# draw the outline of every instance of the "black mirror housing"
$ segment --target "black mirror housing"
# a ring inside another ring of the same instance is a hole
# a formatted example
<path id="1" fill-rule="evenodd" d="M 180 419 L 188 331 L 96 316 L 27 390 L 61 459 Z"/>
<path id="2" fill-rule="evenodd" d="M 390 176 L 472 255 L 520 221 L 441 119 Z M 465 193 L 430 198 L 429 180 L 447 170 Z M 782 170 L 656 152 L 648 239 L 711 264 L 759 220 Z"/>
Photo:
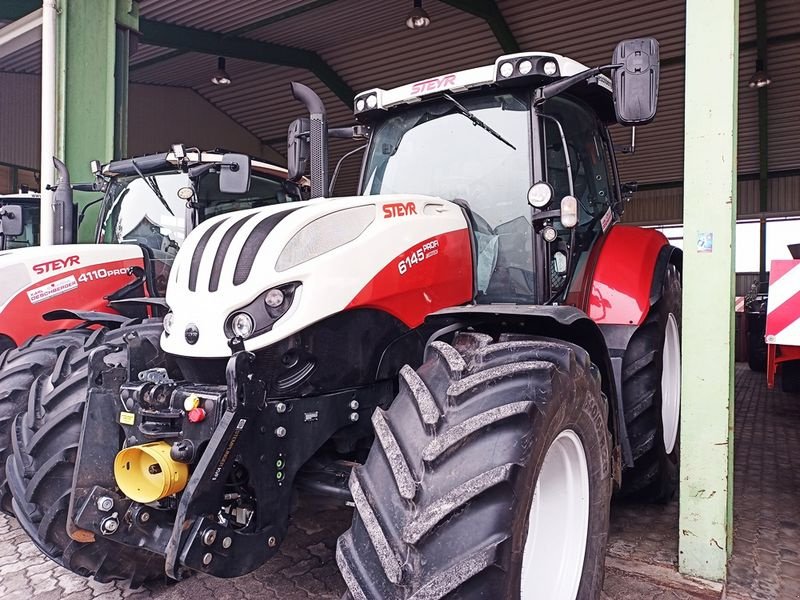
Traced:
<path id="1" fill-rule="evenodd" d="M 287 152 L 288 180 L 297 182 L 306 174 L 308 166 L 308 162 L 310 154 L 310 120 L 306 116 L 292 121 L 288 129 L 287 142 Z"/>
<path id="2" fill-rule="evenodd" d="M 0 208 L 0 234 L 4 236 L 14 237 L 22 234 L 23 230 L 22 207 L 18 205 L 5 205 Z"/>
<path id="3" fill-rule="evenodd" d="M 219 186 L 221 192 L 229 194 L 243 194 L 249 191 L 251 176 L 251 170 L 250 159 L 247 155 L 241 154 L 227 153 L 222 156 L 222 164 L 220 165 Z"/>
<path id="4" fill-rule="evenodd" d="M 624 40 L 617 45 L 613 57 L 613 64 L 618 65 L 613 72 L 613 97 L 617 120 L 622 125 L 640 125 L 648 123 L 654 119 L 656 113 L 660 72 L 659 55 L 659 44 L 654 37 Z"/>

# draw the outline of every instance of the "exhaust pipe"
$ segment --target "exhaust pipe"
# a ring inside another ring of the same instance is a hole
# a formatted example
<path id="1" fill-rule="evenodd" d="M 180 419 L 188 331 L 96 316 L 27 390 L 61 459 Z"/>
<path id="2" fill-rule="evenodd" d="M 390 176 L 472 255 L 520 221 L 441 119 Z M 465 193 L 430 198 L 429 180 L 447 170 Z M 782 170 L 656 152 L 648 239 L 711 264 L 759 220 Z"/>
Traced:
<path id="1" fill-rule="evenodd" d="M 75 210 L 69 172 L 65 164 L 53 156 L 53 161 L 57 174 L 56 190 L 53 196 L 53 209 L 54 213 L 53 228 L 53 243 L 58 245 L 75 243 Z"/>
<path id="2" fill-rule="evenodd" d="M 311 185 L 311 198 L 327 197 L 329 193 L 328 168 L 328 149 L 327 116 L 325 107 L 318 95 L 309 87 L 293 81 L 291 87 L 293 97 L 304 104 L 309 113 L 310 119 L 310 134 L 309 138 L 311 167 L 310 171 Z"/>

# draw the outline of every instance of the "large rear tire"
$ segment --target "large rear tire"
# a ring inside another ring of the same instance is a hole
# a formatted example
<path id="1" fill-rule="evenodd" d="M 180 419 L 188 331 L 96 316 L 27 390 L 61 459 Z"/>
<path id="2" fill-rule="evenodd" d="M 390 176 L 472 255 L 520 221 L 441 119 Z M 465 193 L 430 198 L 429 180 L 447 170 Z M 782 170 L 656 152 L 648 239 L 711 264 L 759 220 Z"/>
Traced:
<path id="1" fill-rule="evenodd" d="M 520 598 L 524 600 L 593 600 L 601 596 L 612 484 L 607 402 L 600 389 L 600 376 L 583 349 L 555 340 L 535 339 L 493 342 L 483 334 L 458 334 L 453 346 L 434 341 L 419 371 L 402 368 L 400 392 L 387 412 L 378 408 L 373 417 L 376 438 L 365 465 L 353 469 L 350 485 L 356 510 L 352 526 L 337 542 L 337 561 L 353 599 Z"/>
<path id="2" fill-rule="evenodd" d="M 84 327 L 43 336 L 36 336 L 31 338 L 21 346 L 10 349 L 0 355 L 0 465 L 4 465 L 10 453 L 12 423 L 17 414 L 25 410 L 30 395 L 37 389 L 37 393 L 42 393 L 47 386 L 50 373 L 59 357 L 65 349 L 81 347 L 94 332 Z M 4 468 L 0 468 L 0 511 L 13 516 L 10 493 L 7 485 Z"/>
<path id="3" fill-rule="evenodd" d="M 661 298 L 651 309 L 645 321 L 635 332 L 628 345 L 623 360 L 622 383 L 622 395 L 627 432 L 634 459 L 634 468 L 623 472 L 621 496 L 635 500 L 649 502 L 667 502 L 674 496 L 678 481 L 681 366 L 680 332 L 681 326 L 681 287 L 680 274 L 676 267 L 669 264 L 663 281 Z"/>
<path id="4" fill-rule="evenodd" d="M 103 330 L 78 350 L 70 349 L 64 351 L 50 376 L 49 384 L 32 389 L 28 410 L 15 420 L 13 453 L 5 466 L 13 498 L 13 507 L 22 527 L 44 554 L 62 566 L 82 576 L 93 576 L 97 581 L 125 580 L 134 588 L 147 580 L 164 578 L 164 558 L 142 549 L 131 548 L 96 535 L 95 542 L 82 543 L 69 538 L 66 527 L 72 482 L 88 388 L 88 357 L 93 350 L 105 346 L 124 346 L 129 336 L 136 335 L 158 345 L 162 327 L 160 319 L 152 319 L 141 324 L 126 326 L 116 330 Z M 126 353 L 114 354 L 114 360 L 122 365 L 126 359 Z"/>

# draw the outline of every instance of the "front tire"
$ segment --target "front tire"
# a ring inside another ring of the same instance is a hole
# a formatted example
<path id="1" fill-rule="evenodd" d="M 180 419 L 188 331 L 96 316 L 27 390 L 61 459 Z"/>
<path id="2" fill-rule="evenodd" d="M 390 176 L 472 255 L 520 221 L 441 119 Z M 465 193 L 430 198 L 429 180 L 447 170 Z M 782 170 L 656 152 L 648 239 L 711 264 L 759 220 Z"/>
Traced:
<path id="1" fill-rule="evenodd" d="M 77 351 L 73 348 L 65 350 L 52 373 L 47 386 L 38 386 L 32 391 L 27 411 L 19 415 L 15 420 L 13 453 L 7 461 L 6 471 L 13 498 L 13 507 L 21 526 L 40 550 L 58 564 L 82 576 L 93 576 L 97 581 L 125 580 L 134 588 L 147 580 L 164 578 L 164 558 L 148 551 L 119 544 L 97 535 L 94 542 L 82 543 L 70 538 L 66 530 L 69 503 L 89 384 L 88 359 L 92 351 L 104 346 L 123 347 L 123 352 L 118 354 L 119 362 L 125 361 L 124 347 L 129 336 L 137 335 L 158 347 L 162 327 L 160 319 L 152 319 L 141 324 L 125 326 L 116 330 L 101 329 Z"/>
<path id="2" fill-rule="evenodd" d="M 31 393 L 42 393 L 40 388 L 48 386 L 48 378 L 62 352 L 69 348 L 81 347 L 94 333 L 90 330 L 83 327 L 42 336 L 34 336 L 20 346 L 0 354 L 0 465 L 4 465 L 11 452 L 12 423 L 17 414 L 25 410 Z M 13 517 L 12 501 L 3 467 L 0 471 L 0 510 Z"/>
<path id="3" fill-rule="evenodd" d="M 492 343 L 488 335 L 458 334 L 453 346 L 434 341 L 417 373 L 407 367 L 402 370 L 400 392 L 387 412 L 377 409 L 373 416 L 376 438 L 365 465 L 354 468 L 350 484 L 356 509 L 351 529 L 338 539 L 337 560 L 352 597 L 359 599 L 464 598 L 520 598 L 524 600 L 589 600 L 599 598 L 602 587 L 612 485 L 607 402 L 600 389 L 600 375 L 583 349 L 564 342 L 540 338 Z"/>

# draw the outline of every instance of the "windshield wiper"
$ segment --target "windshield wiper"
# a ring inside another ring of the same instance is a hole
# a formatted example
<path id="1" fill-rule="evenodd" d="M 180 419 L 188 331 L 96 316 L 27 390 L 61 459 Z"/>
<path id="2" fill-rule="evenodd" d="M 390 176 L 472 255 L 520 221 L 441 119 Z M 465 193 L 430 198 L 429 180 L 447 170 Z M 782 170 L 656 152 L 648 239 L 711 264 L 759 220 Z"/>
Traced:
<path id="1" fill-rule="evenodd" d="M 449 94 L 445 93 L 443 97 L 455 106 L 458 112 L 469 119 L 473 124 L 482 128 L 491 134 L 499 140 L 514 150 L 516 150 L 515 146 L 513 145 L 501 135 L 487 124 L 476 116 Z"/>
<path id="2" fill-rule="evenodd" d="M 134 168 L 139 175 L 145 182 L 169 213 L 170 215 L 175 216 L 173 211 L 165 199 L 155 178 L 156 177 L 149 178 L 144 175 L 134 160 L 132 158 L 131 162 Z"/>

